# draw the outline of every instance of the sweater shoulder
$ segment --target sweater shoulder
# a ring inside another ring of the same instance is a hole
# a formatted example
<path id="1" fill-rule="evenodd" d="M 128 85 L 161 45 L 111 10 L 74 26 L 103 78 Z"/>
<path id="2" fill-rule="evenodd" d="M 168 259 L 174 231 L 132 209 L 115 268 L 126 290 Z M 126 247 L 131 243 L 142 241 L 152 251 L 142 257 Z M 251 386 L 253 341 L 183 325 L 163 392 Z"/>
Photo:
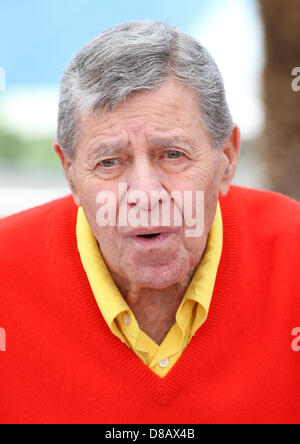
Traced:
<path id="1" fill-rule="evenodd" d="M 47 233 L 51 232 L 61 219 L 65 220 L 69 218 L 71 220 L 75 213 L 76 207 L 71 195 L 67 196 L 33 208 L 21 212 L 4 218 L 0 219 L 0 233 L 1 245 L 0 252 L 2 251 L 7 252 L 10 247 L 15 249 L 16 244 L 23 245 L 27 242 L 34 242 L 34 240 L 43 236 Z"/>
<path id="2" fill-rule="evenodd" d="M 238 216 L 241 217 L 248 227 L 260 228 L 264 232 L 268 231 L 268 233 L 273 234 L 280 232 L 285 233 L 291 232 L 300 237 L 300 203 L 282 194 L 265 190 L 260 190 L 233 185 L 226 197 L 221 198 L 221 204 L 229 209 L 234 208 Z M 226 199 L 228 202 L 224 205 Z"/>

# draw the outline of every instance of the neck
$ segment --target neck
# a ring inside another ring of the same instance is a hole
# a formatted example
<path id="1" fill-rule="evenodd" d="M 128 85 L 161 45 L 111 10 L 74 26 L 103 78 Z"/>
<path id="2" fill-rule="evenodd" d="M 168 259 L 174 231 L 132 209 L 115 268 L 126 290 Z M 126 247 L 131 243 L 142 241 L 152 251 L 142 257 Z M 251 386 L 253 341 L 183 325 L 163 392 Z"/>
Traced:
<path id="1" fill-rule="evenodd" d="M 160 345 L 170 329 L 176 320 L 176 313 L 182 301 L 187 288 L 194 274 L 196 266 L 189 273 L 184 283 L 175 284 L 170 287 L 161 289 L 151 288 L 137 288 L 127 282 L 119 276 L 113 273 L 112 276 L 122 295 L 132 311 L 138 323 L 140 328 L 158 344 Z"/>

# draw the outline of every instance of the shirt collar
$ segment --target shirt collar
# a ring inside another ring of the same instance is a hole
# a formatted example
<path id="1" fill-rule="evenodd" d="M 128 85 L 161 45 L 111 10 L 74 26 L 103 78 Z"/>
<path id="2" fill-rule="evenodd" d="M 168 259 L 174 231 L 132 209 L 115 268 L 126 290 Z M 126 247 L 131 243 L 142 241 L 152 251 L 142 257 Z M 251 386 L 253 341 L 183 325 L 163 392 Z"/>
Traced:
<path id="1" fill-rule="evenodd" d="M 87 275 L 92 290 L 99 307 L 104 318 L 113 333 L 119 336 L 119 332 L 114 321 L 122 312 L 130 312 L 130 308 L 119 291 L 103 259 L 96 239 L 87 221 L 82 206 L 78 210 L 76 232 L 78 248 L 82 263 Z M 177 312 L 176 319 L 178 323 L 182 328 L 187 316 L 181 316 L 187 301 L 193 301 L 197 303 L 198 307 L 195 317 L 193 330 L 197 330 L 197 325 L 207 317 L 210 306 L 218 268 L 221 256 L 223 244 L 223 226 L 221 210 L 219 202 L 218 203 L 215 218 L 208 236 L 207 246 L 201 261 L 188 288 Z"/>

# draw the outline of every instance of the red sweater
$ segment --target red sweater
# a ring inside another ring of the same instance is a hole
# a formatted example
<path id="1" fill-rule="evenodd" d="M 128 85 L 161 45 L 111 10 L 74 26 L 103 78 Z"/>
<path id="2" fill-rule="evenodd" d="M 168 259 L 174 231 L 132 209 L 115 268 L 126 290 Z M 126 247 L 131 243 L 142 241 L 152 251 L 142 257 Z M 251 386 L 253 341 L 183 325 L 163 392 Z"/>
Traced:
<path id="1" fill-rule="evenodd" d="M 175 366 L 163 380 L 151 372 L 130 349 L 111 333 L 96 304 L 78 254 L 75 231 L 77 209 L 70 197 L 0 220 L 0 326 L 6 330 L 6 352 L 0 352 L 0 423 L 149 423 L 300 423 L 300 354 L 292 350 L 292 330 L 300 325 L 300 279 L 299 275 L 300 239 L 300 204 L 281 195 L 233 186 L 226 198 L 220 198 L 224 224 L 224 245 L 208 320 L 198 331 Z"/>

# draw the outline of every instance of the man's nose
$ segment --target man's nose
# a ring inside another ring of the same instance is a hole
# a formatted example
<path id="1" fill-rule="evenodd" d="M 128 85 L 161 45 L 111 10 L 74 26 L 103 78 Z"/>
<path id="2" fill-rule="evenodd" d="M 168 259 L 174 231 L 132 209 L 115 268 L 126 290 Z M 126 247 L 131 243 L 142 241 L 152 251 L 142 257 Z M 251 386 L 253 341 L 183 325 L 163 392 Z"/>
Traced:
<path id="1" fill-rule="evenodd" d="M 155 205 L 159 202 L 163 202 L 168 198 L 168 194 L 162 183 L 162 178 L 158 169 L 155 164 L 152 163 L 150 159 L 137 159 L 132 170 L 129 183 L 128 184 L 128 204 L 132 205 L 136 205 L 146 210 L 152 210 Z"/>

